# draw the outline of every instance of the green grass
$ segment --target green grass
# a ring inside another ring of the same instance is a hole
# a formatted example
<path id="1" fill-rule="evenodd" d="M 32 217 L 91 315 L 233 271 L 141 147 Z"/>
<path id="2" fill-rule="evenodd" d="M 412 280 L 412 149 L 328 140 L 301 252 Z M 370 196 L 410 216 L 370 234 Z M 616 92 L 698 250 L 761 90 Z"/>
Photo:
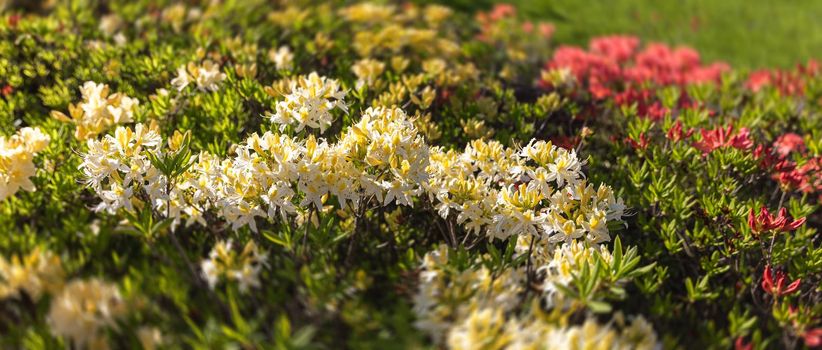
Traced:
<path id="1" fill-rule="evenodd" d="M 636 35 L 647 41 L 654 40 L 668 43 L 689 45 L 699 50 L 706 60 L 723 60 L 739 68 L 789 67 L 812 58 L 822 59 L 822 5 L 822 1 L 814 0 L 749 0 L 525 0 L 508 0 L 529 17 L 554 22 L 557 27 L 556 38 L 558 42 L 585 45 L 590 38 L 605 34 L 623 33 Z M 478 3 L 471 1 L 457 0 L 458 3 Z"/>

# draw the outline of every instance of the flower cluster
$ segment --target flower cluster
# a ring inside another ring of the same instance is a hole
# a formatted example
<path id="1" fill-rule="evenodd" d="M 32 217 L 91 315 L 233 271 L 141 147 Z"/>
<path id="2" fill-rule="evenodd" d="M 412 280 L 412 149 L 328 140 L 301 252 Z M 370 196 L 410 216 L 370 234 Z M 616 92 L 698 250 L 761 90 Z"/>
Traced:
<path id="1" fill-rule="evenodd" d="M 430 335 L 435 343 L 447 345 L 448 349 L 474 349 L 479 348 L 502 349 L 518 349 L 541 348 L 549 344 L 561 348 L 586 348 L 594 346 L 610 349 L 653 349 L 659 346 L 656 334 L 650 324 L 638 315 L 628 324 L 619 313 L 609 324 L 600 324 L 592 318 L 587 318 L 582 325 L 567 325 L 567 318 L 553 316 L 546 318 L 538 303 L 526 306 L 524 315 L 518 315 L 518 307 L 523 300 L 521 295 L 525 290 L 525 268 L 505 269 L 495 275 L 484 266 L 460 271 L 449 265 L 449 251 L 444 245 L 424 256 L 420 278 L 420 288 L 414 299 L 418 319 L 416 326 Z"/>
<path id="2" fill-rule="evenodd" d="M 108 349 L 108 344 L 104 331 L 108 328 L 116 328 L 118 319 L 126 315 L 128 309 L 116 285 L 110 284 L 98 279 L 91 279 L 87 280 L 74 280 L 68 283 L 62 291 L 53 298 L 47 320 L 53 334 L 68 339 L 76 348 Z"/>
<path id="3" fill-rule="evenodd" d="M 745 128 L 740 129 L 736 135 L 732 134 L 732 126 L 730 125 L 724 128 L 720 127 L 712 130 L 701 130 L 702 139 L 698 141 L 694 142 L 693 146 L 703 152 L 703 154 L 707 154 L 716 149 L 726 147 L 731 147 L 743 150 L 752 149 L 753 143 L 749 138 L 749 131 Z"/>
<path id="4" fill-rule="evenodd" d="M 269 132 L 254 134 L 235 148 L 235 157 L 221 159 L 203 151 L 173 182 L 151 160 L 180 153 L 181 133 L 171 138 L 165 148 L 155 128 L 138 124 L 135 129 L 121 128 L 99 141 L 91 139 L 81 167 L 87 182 L 103 201 L 96 210 L 112 213 L 122 208 L 134 210 L 133 201 L 148 202 L 157 212 L 178 222 L 186 215 L 188 224 L 195 222 L 205 223 L 202 218 L 205 211 L 213 208 L 236 229 L 246 225 L 257 231 L 255 217 L 264 216 L 273 219 L 296 213 L 295 200 L 303 207 L 313 204 L 320 211 L 328 195 L 335 196 L 343 208 L 348 204 L 358 207 L 363 199 L 374 198 L 383 205 L 394 203 L 411 206 L 413 196 L 420 194 L 427 180 L 428 148 L 405 113 L 401 109 L 379 107 L 364 111 L 361 120 L 346 131 L 336 144 L 310 136 L 303 140 Z"/>
<path id="5" fill-rule="evenodd" d="M 70 347 L 82 349 L 109 349 L 108 340 L 104 330 L 117 327 L 117 320 L 125 316 L 129 310 L 116 285 L 110 284 L 95 278 L 87 280 L 77 279 L 67 282 L 63 262 L 59 256 L 41 247 L 37 247 L 24 256 L 14 256 L 8 260 L 0 255 L 0 301 L 7 298 L 20 300 L 24 298 L 36 303 L 47 298 L 43 297 L 47 294 L 51 296 L 46 319 L 49 329 L 55 336 L 67 339 Z"/>
<path id="6" fill-rule="evenodd" d="M 801 279 L 790 282 L 788 286 L 784 286 L 786 275 L 783 271 L 778 271 L 774 274 L 770 265 L 767 265 L 764 270 L 761 285 L 765 292 L 774 296 L 779 297 L 796 292 L 799 288 L 801 283 Z"/>
<path id="7" fill-rule="evenodd" d="M 162 141 L 156 125 L 148 126 L 138 123 L 134 129 L 119 126 L 113 135 L 107 135 L 100 140 L 93 139 L 87 140 L 87 151 L 83 157 L 83 162 L 80 167 L 84 174 L 86 183 L 103 201 L 94 210 L 115 213 L 120 208 L 133 209 L 134 196 L 139 193 L 134 189 L 144 189 L 149 201 L 148 205 L 154 205 L 158 209 L 168 209 L 163 206 L 173 201 L 164 199 L 176 199 L 180 196 L 176 190 L 169 193 L 168 178 L 152 164 L 149 155 L 162 156 L 163 148 Z"/>
<path id="8" fill-rule="evenodd" d="M 39 128 L 26 127 L 17 131 L 17 133 L 7 138 L 4 136 L 0 136 L 0 202 L 13 195 L 22 188 L 24 191 L 34 191 L 35 187 L 30 178 L 35 175 L 36 168 L 33 161 L 34 156 L 45 149 L 48 145 L 50 141 L 50 137 L 42 132 Z"/>
<path id="9" fill-rule="evenodd" d="M 585 161 L 580 161 L 573 150 L 569 151 L 544 141 L 533 141 L 518 151 L 503 146 L 495 141 L 476 140 L 468 145 L 463 153 L 436 148 L 432 149 L 430 170 L 431 176 L 428 187 L 430 195 L 437 200 L 437 210 L 443 218 L 448 217 L 452 211 L 456 213 L 458 222 L 476 234 L 483 234 L 489 238 L 505 239 L 513 235 L 529 235 L 545 239 L 552 244 L 580 239 L 592 243 L 610 241 L 607 222 L 620 220 L 624 213 L 625 206 L 614 195 L 610 187 L 601 184 L 598 188 L 584 180 L 581 168 Z"/>
<path id="10" fill-rule="evenodd" d="M 770 173 L 772 178 L 778 182 L 782 187 L 788 190 L 797 190 L 809 194 L 817 194 L 818 198 L 822 198 L 822 156 L 812 156 L 808 151 L 802 136 L 794 133 L 785 133 L 777 138 L 771 146 L 765 145 L 758 145 L 754 152 L 754 156 L 760 160 L 760 167 Z"/>
<path id="11" fill-rule="evenodd" d="M 566 92 L 578 98 L 584 92 L 588 92 L 594 101 L 605 101 L 610 99 L 617 105 L 624 108 L 635 107 L 637 115 L 655 120 L 659 120 L 671 113 L 672 105 L 664 105 L 657 95 L 660 89 L 670 86 L 684 87 L 694 84 L 719 83 L 723 73 L 729 71 L 729 67 L 724 63 L 702 64 L 698 53 L 693 49 L 686 47 L 671 48 L 663 44 L 655 43 L 648 44 L 644 49 L 638 51 L 640 42 L 636 37 L 615 35 L 595 38 L 591 40 L 589 50 L 571 46 L 560 46 L 554 53 L 553 57 L 545 66 L 540 83 L 542 87 Z M 701 102 L 692 98 L 686 91 L 681 91 L 675 100 L 675 108 L 690 109 L 703 106 Z"/>
<path id="12" fill-rule="evenodd" d="M 358 77 L 357 84 L 358 89 L 362 87 L 372 86 L 380 75 L 385 71 L 385 63 L 372 59 L 364 59 L 355 63 L 352 67 L 352 72 Z"/>
<path id="13" fill-rule="evenodd" d="M 69 104 L 69 113 L 70 117 L 59 111 L 52 111 L 51 116 L 59 120 L 76 124 L 75 137 L 80 140 L 90 139 L 108 130 L 111 126 L 132 122 L 135 110 L 139 104 L 138 100 L 121 93 L 110 94 L 110 89 L 108 85 L 87 81 L 80 89 L 83 101 L 77 105 Z"/>
<path id="14" fill-rule="evenodd" d="M 414 308 L 418 318 L 416 327 L 425 331 L 438 343 L 448 337 L 448 333 L 456 324 L 455 320 L 462 320 L 479 308 L 484 307 L 504 312 L 512 311 L 520 302 L 519 295 L 523 290 L 523 282 L 525 278 L 524 269 L 507 269 L 496 275 L 484 266 L 472 270 L 456 271 L 449 266 L 449 249 L 442 244 L 439 248 L 426 254 L 421 265 L 419 290 L 414 297 Z"/>
<path id="15" fill-rule="evenodd" d="M 606 246 L 602 245 L 589 246 L 582 242 L 576 241 L 558 246 L 551 251 L 546 244 L 537 244 L 531 254 L 531 258 L 536 269 L 539 283 L 539 288 L 543 294 L 546 304 L 551 307 L 567 308 L 565 297 L 559 290 L 562 288 L 568 289 L 575 275 L 583 269 L 583 264 L 593 269 L 599 258 L 606 262 L 612 262 L 611 254 Z M 517 246 L 519 254 L 528 254 L 530 245 L 530 239 L 520 239 Z"/>
<path id="16" fill-rule="evenodd" d="M 595 98 L 601 99 L 615 95 L 619 86 L 623 84 L 637 86 L 649 82 L 659 85 L 681 85 L 708 82 L 718 82 L 722 73 L 730 69 L 725 63 L 702 64 L 698 52 L 690 48 L 682 47 L 673 49 L 664 44 L 654 43 L 649 44 L 641 51 L 636 51 L 639 47 L 639 38 L 624 36 L 607 36 L 593 39 L 588 50 L 570 46 L 561 46 L 555 52 L 553 58 L 545 65 L 548 70 L 568 69 L 578 83 L 582 83 Z M 551 85 L 550 81 L 545 83 Z"/>
<path id="17" fill-rule="evenodd" d="M 0 299 L 19 296 L 21 292 L 25 292 L 28 297 L 36 301 L 45 293 L 54 293 L 62 289 L 64 278 L 64 272 L 60 258 L 49 251 L 44 250 L 40 248 L 36 248 L 27 255 L 20 257 L 12 257 L 10 262 L 0 255 Z"/>
<path id="18" fill-rule="evenodd" d="M 786 70 L 778 69 L 770 70 L 764 69 L 751 72 L 744 85 L 753 92 L 756 93 L 768 86 L 772 86 L 784 96 L 804 95 L 806 91 L 805 87 L 809 81 L 818 75 L 820 71 L 819 62 L 811 60 L 804 64 L 798 64 L 794 70 Z"/>
<path id="19" fill-rule="evenodd" d="M 260 287 L 259 275 L 262 269 L 267 263 L 267 254 L 260 252 L 259 248 L 253 241 L 249 241 L 239 253 L 232 249 L 232 241 L 218 241 L 210 253 L 208 259 L 203 260 L 200 264 L 203 276 L 208 283 L 210 288 L 214 289 L 221 277 L 228 280 L 236 281 L 241 292 L 246 292 L 251 287 Z"/>
<path id="20" fill-rule="evenodd" d="M 177 68 L 177 76 L 171 82 L 172 86 L 179 91 L 183 91 L 188 85 L 194 85 L 199 91 L 206 92 L 208 91 L 215 92 L 220 89 L 220 85 L 226 77 L 226 74 L 221 72 L 219 64 L 209 60 L 205 60 L 199 65 L 192 62 L 186 65 L 181 66 Z"/>
<path id="21" fill-rule="evenodd" d="M 436 343 L 443 343 L 452 349 L 472 349 L 481 345 L 496 349 L 530 348 L 548 342 L 570 346 L 587 344 L 578 334 L 607 334 L 609 348 L 655 348 L 657 341 L 652 328 L 640 317 L 628 328 L 637 333 L 629 336 L 589 320 L 581 328 L 562 326 L 534 316 L 543 312 L 540 305 L 561 310 L 572 307 L 561 290 L 572 290 L 571 284 L 583 270 L 589 271 L 613 264 L 610 251 L 602 243 L 610 240 L 607 221 L 618 222 L 624 214 L 625 206 L 614 195 L 609 186 L 601 185 L 597 190 L 585 180 L 581 171 L 582 162 L 577 159 L 575 152 L 556 147 L 549 142 L 533 141 L 518 151 L 504 147 L 500 143 L 477 140 L 469 144 L 463 153 L 432 148 L 429 186 L 430 196 L 438 201 L 436 209 L 446 219 L 451 211 L 457 212 L 457 221 L 476 234 L 484 233 L 489 238 L 516 239 L 516 254 L 523 256 L 536 271 L 531 282 L 530 267 L 508 267 L 494 273 L 481 263 L 482 257 L 477 257 L 474 267 L 461 270 L 449 265 L 449 251 L 444 245 L 424 257 L 420 274 L 420 287 L 414 299 L 418 319 L 416 326 L 429 334 Z M 544 304 L 536 302 L 524 316 L 516 313 L 532 285 L 541 293 Z"/>
<path id="22" fill-rule="evenodd" d="M 765 231 L 778 231 L 782 232 L 795 230 L 806 222 L 806 218 L 801 218 L 789 221 L 786 216 L 787 209 L 783 207 L 779 210 L 777 218 L 770 213 L 766 207 L 761 207 L 759 214 L 755 215 L 754 209 L 751 208 L 748 215 L 748 223 L 750 228 L 754 233 L 758 234 Z"/>
<path id="23" fill-rule="evenodd" d="M 395 6 L 370 3 L 360 3 L 343 8 L 339 10 L 340 15 L 353 26 L 358 29 L 353 38 L 352 46 L 359 56 L 364 58 L 377 56 L 381 54 L 394 54 L 407 50 L 419 55 L 423 55 L 447 57 L 456 57 L 459 53 L 459 45 L 448 38 L 439 36 L 437 29 L 451 15 L 451 11 L 443 6 L 435 5 L 429 5 L 422 9 L 415 6 L 406 6 L 399 12 Z M 422 27 L 414 25 L 415 20 L 421 17 L 427 25 Z"/>
<path id="24" fill-rule="evenodd" d="M 272 122 L 280 125 L 280 131 L 284 130 L 287 125 L 294 125 L 297 133 L 307 127 L 314 129 L 320 129 L 321 133 L 332 124 L 333 118 L 331 111 L 336 108 L 348 112 L 344 99 L 346 94 L 336 80 L 326 78 L 315 73 L 311 73 L 308 77 L 299 77 L 291 82 L 290 92 L 283 96 L 284 100 L 277 102 L 275 112 L 270 117 Z"/>

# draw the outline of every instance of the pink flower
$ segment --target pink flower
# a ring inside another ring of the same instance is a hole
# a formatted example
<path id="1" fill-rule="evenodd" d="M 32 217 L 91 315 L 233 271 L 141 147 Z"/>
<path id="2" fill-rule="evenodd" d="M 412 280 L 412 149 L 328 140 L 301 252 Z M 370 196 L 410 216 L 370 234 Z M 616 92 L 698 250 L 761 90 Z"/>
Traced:
<path id="1" fill-rule="evenodd" d="M 805 345 L 810 348 L 817 347 L 822 345 L 822 328 L 818 328 L 806 331 L 802 335 Z"/>
<path id="2" fill-rule="evenodd" d="M 686 47 L 671 48 L 667 45 L 656 43 L 649 44 L 641 51 L 637 52 L 639 41 L 636 37 L 615 35 L 595 38 L 591 40 L 588 51 L 578 47 L 563 46 L 557 49 L 552 59 L 546 64 L 546 68 L 551 69 L 565 68 L 570 70 L 581 84 L 586 86 L 596 100 L 611 96 L 623 89 L 637 88 L 649 82 L 660 86 L 673 85 L 683 85 L 695 83 L 719 82 L 722 73 L 730 69 L 728 65 L 720 62 L 702 66 L 699 54 L 693 49 Z M 647 101 L 646 106 L 651 116 L 662 116 L 668 111 L 660 105 L 654 106 L 654 101 Z"/>
<path id="3" fill-rule="evenodd" d="M 795 151 L 803 152 L 805 149 L 804 139 L 799 135 L 795 133 L 785 133 L 777 138 L 777 139 L 774 143 L 774 147 L 779 155 L 784 157 Z"/>
<path id="4" fill-rule="evenodd" d="M 639 44 L 639 39 L 632 36 L 625 36 L 616 35 L 612 36 L 605 36 L 592 39 L 590 43 L 590 51 L 603 56 L 607 58 L 621 63 L 629 60 L 634 53 Z"/>
<path id="5" fill-rule="evenodd" d="M 767 70 L 759 70 L 751 73 L 750 74 L 746 83 L 745 84 L 746 87 L 753 92 L 757 92 L 766 86 L 771 84 L 771 72 Z"/>

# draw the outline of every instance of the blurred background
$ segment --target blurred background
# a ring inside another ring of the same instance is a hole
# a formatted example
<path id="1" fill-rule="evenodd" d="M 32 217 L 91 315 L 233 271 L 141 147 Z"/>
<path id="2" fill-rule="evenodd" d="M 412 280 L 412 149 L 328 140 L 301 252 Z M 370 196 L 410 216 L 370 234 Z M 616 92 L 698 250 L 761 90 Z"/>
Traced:
<path id="1" fill-rule="evenodd" d="M 556 27 L 555 39 L 559 42 L 586 46 L 591 37 L 607 34 L 633 34 L 645 41 L 659 41 L 675 45 L 680 44 L 691 46 L 698 50 L 705 61 L 723 60 L 738 68 L 790 67 L 798 63 L 804 63 L 813 58 L 822 59 L 822 0 L 583 0 L 511 0 L 502 2 L 516 6 L 521 15 L 531 18 L 552 21 Z M 433 0 L 428 2 L 438 2 L 468 11 L 485 10 L 502 1 L 482 0 Z"/>
<path id="2" fill-rule="evenodd" d="M 673 45 L 686 45 L 697 49 L 705 62 L 722 60 L 739 69 L 788 68 L 815 58 L 822 60 L 822 0 L 370 0 L 377 2 L 390 2 L 441 3 L 470 14 L 491 9 L 495 4 L 506 3 L 516 7 L 520 15 L 533 20 L 552 21 L 556 29 L 554 36 L 559 43 L 586 46 L 590 38 L 607 34 L 629 34 L 637 36 L 644 41 L 657 41 Z M 76 0 L 0 0 L 0 12 L 7 8 L 33 10 Z M 241 3 L 249 0 L 217 0 Z M 87 0 L 104 4 L 108 0 Z M 160 4 L 170 0 L 155 0 Z M 278 3 L 287 0 L 267 0 Z M 185 2 L 198 2 L 195 0 L 181 0 Z M 351 1 L 347 0 L 325 0 L 330 1 Z"/>

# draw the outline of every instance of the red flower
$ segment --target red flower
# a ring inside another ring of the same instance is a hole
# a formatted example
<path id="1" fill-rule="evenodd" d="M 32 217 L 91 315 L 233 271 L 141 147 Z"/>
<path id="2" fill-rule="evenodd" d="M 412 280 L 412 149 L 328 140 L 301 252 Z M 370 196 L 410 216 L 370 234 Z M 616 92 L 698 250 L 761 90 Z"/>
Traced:
<path id="1" fill-rule="evenodd" d="M 771 75 L 770 71 L 766 70 L 758 70 L 760 71 L 755 71 L 750 74 L 746 83 L 746 87 L 753 92 L 757 92 L 766 86 L 771 84 Z"/>
<path id="2" fill-rule="evenodd" d="M 784 285 L 786 277 L 785 273 L 778 270 L 774 276 L 770 265 L 766 265 L 763 275 L 763 279 L 761 285 L 765 292 L 778 297 L 794 293 L 798 290 L 801 282 L 801 279 L 791 282 L 785 289 Z M 776 284 L 774 284 L 774 277 L 776 280 Z"/>
<path id="3" fill-rule="evenodd" d="M 726 63 L 716 63 L 708 65 L 701 64 L 700 56 L 695 50 L 685 47 L 671 48 L 665 44 L 651 43 L 638 53 L 639 40 L 635 37 L 627 36 L 607 36 L 592 39 L 588 51 L 578 47 L 562 46 L 556 50 L 552 59 L 546 65 L 546 69 L 569 69 L 580 83 L 597 99 L 603 99 L 619 92 L 623 89 L 632 89 L 650 82 L 660 86 L 673 85 L 683 85 L 695 83 L 719 82 L 722 73 L 730 69 Z M 645 102 L 651 117 L 663 115 L 668 111 L 660 105 L 654 105 L 652 99 Z"/>
<path id="4" fill-rule="evenodd" d="M 639 44 L 639 39 L 632 36 L 613 35 L 595 38 L 590 41 L 590 51 L 601 55 L 618 62 L 625 62 L 631 58 Z"/>
<path id="5" fill-rule="evenodd" d="M 646 149 L 649 144 L 649 140 L 646 138 L 646 134 L 644 132 L 640 134 L 639 141 L 634 140 L 630 137 L 626 137 L 625 142 L 629 144 L 632 148 L 637 149 L 642 149 L 642 150 Z"/>
<path id="6" fill-rule="evenodd" d="M 17 14 L 13 14 L 8 17 L 8 23 L 9 27 L 14 28 L 16 28 L 21 18 L 21 15 Z"/>
<path id="7" fill-rule="evenodd" d="M 771 147 L 759 144 L 753 152 L 753 156 L 760 161 L 760 167 L 767 170 L 782 162 L 781 158 L 777 156 Z"/>
<path id="8" fill-rule="evenodd" d="M 822 345 L 822 328 L 817 328 L 810 330 L 806 331 L 801 335 L 804 341 L 806 346 L 810 348 L 817 347 Z"/>
<path id="9" fill-rule="evenodd" d="M 801 152 L 805 150 L 805 146 L 803 138 L 799 135 L 794 133 L 786 133 L 777 138 L 777 139 L 774 143 L 774 147 L 779 155 L 783 156 L 783 157 L 788 155 L 792 152 L 797 151 Z"/>
<path id="10" fill-rule="evenodd" d="M 778 181 L 782 188 L 788 190 L 793 189 L 800 188 L 805 181 L 804 177 L 797 171 L 792 169 L 776 173 L 774 178 Z"/>
<path id="11" fill-rule="evenodd" d="M 738 135 L 732 135 L 732 126 L 730 125 L 726 128 L 719 127 L 712 130 L 701 129 L 702 140 L 694 143 L 694 147 L 700 150 L 705 154 L 709 153 L 716 149 L 726 147 L 732 147 L 743 150 L 751 148 L 753 146 L 753 142 L 749 139 L 749 131 L 745 128 L 740 129 Z"/>
<path id="12" fill-rule="evenodd" d="M 777 217 L 775 217 L 770 213 L 766 207 L 761 207 L 759 215 L 755 215 L 753 208 L 750 209 L 748 217 L 748 222 L 749 226 L 753 232 L 758 233 L 765 231 L 776 230 L 783 232 L 796 230 L 800 226 L 806 221 L 805 217 L 789 222 L 786 216 L 787 211 L 784 207 L 780 209 Z"/>
<path id="13" fill-rule="evenodd" d="M 734 350 L 752 350 L 753 348 L 753 343 L 746 343 L 743 336 L 739 336 L 736 340 L 734 344 Z"/>
<path id="14" fill-rule="evenodd" d="M 807 162 L 797 169 L 798 173 L 802 176 L 803 181 L 799 186 L 799 190 L 806 193 L 811 193 L 815 192 L 820 193 L 820 197 L 822 197 L 822 157 L 816 157 L 808 160 Z"/>
<path id="15" fill-rule="evenodd" d="M 693 129 L 689 129 L 686 133 L 683 133 L 682 128 L 682 124 L 680 120 L 676 120 L 678 121 L 667 131 L 666 136 L 669 139 L 674 142 L 677 142 L 683 139 L 683 137 L 688 138 L 693 134 Z"/>

